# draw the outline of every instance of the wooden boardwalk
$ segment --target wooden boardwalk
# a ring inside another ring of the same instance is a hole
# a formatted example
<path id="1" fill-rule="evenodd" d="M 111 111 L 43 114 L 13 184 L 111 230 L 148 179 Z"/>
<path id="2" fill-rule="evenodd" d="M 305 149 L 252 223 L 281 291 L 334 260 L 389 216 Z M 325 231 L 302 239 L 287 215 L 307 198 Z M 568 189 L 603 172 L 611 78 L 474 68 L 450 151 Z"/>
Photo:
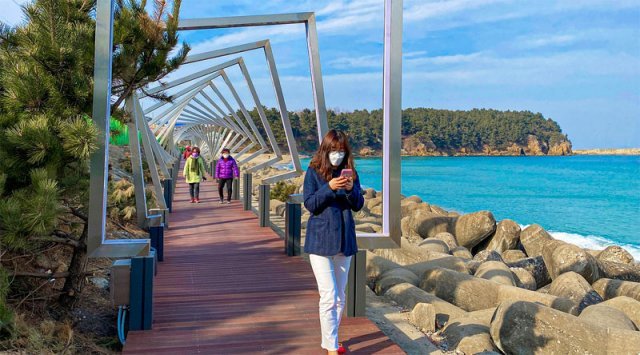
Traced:
<path id="1" fill-rule="evenodd" d="M 165 259 L 158 267 L 158 274 L 154 281 L 154 311 L 153 330 L 129 332 L 123 352 L 129 354 L 235 354 L 243 353 L 280 354 L 327 354 L 320 347 L 320 325 L 318 311 L 319 296 L 313 273 L 309 264 L 301 257 L 287 257 L 284 253 L 282 240 L 269 228 L 260 228 L 255 214 L 243 210 L 240 201 L 232 201 L 230 205 L 217 203 L 217 190 L 210 179 L 201 185 L 201 204 L 189 204 L 188 187 L 181 178 L 175 192 L 174 211 L 170 216 L 170 229 L 165 231 Z M 402 350 L 390 340 L 370 321 L 365 317 L 351 318 L 344 317 L 340 330 L 340 339 L 351 354 L 405 354 Z"/>

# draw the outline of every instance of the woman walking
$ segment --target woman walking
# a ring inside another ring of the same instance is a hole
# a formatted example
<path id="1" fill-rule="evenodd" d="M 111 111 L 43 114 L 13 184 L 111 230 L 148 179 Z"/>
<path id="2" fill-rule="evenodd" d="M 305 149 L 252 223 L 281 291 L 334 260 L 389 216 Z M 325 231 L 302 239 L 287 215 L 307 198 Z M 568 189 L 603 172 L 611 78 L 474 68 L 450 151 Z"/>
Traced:
<path id="1" fill-rule="evenodd" d="M 200 203 L 199 194 L 199 186 L 201 181 L 206 179 L 204 175 L 205 173 L 204 159 L 200 155 L 200 149 L 197 147 L 193 147 L 191 150 L 191 155 L 187 159 L 183 171 L 183 175 L 186 181 L 189 185 L 189 190 L 191 199 L 191 203 Z"/>
<path id="2" fill-rule="evenodd" d="M 309 254 L 309 258 L 317 283 L 320 296 L 319 307 L 322 341 L 321 346 L 331 355 L 345 352 L 338 340 L 338 331 L 345 304 L 345 291 L 351 258 L 359 250 L 356 241 L 355 226 L 352 211 L 358 211 L 363 207 L 364 201 L 359 180 L 355 171 L 353 158 L 346 134 L 332 129 L 323 139 L 318 150 L 311 160 L 304 181 L 304 206 L 312 214 L 308 221 L 304 251 Z"/>
<path id="3" fill-rule="evenodd" d="M 232 191 L 233 178 L 239 178 L 239 170 L 236 162 L 230 154 L 230 150 L 227 148 L 222 149 L 222 155 L 216 164 L 215 177 L 218 183 L 218 190 L 220 199 L 219 203 L 230 203 Z M 225 202 L 223 191 L 225 184 L 227 187 L 227 199 Z"/>
<path id="4" fill-rule="evenodd" d="M 183 153 L 183 157 L 186 161 L 191 155 L 192 151 L 190 146 L 186 146 L 186 147 Z"/>

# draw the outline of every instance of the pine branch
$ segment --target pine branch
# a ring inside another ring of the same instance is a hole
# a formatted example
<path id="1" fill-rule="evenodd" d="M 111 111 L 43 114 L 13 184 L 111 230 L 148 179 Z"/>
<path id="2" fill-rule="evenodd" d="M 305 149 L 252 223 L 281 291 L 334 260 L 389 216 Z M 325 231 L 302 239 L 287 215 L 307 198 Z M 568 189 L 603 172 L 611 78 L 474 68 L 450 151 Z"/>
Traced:
<path id="1" fill-rule="evenodd" d="M 31 240 L 39 242 L 52 242 L 60 244 L 69 245 L 77 248 L 77 247 L 81 246 L 79 242 L 72 239 L 65 238 L 54 236 L 48 236 L 46 237 L 41 237 L 31 238 Z"/>
<path id="2" fill-rule="evenodd" d="M 71 206 L 67 205 L 66 207 L 68 208 L 70 213 L 86 222 L 88 222 L 88 216 L 86 215 L 78 209 L 75 208 Z M 64 202 L 67 203 L 67 201 Z"/>
<path id="3" fill-rule="evenodd" d="M 23 277 L 42 278 L 46 279 L 61 278 L 66 278 L 69 276 L 69 272 L 48 273 L 44 273 L 28 272 L 15 271 L 12 275 L 12 276 L 17 277 Z"/>
<path id="4" fill-rule="evenodd" d="M 147 97 L 161 101 L 172 103 L 173 101 L 173 97 L 162 92 L 160 93 L 148 93 L 146 89 L 147 88 L 140 88 L 140 89 Z"/>

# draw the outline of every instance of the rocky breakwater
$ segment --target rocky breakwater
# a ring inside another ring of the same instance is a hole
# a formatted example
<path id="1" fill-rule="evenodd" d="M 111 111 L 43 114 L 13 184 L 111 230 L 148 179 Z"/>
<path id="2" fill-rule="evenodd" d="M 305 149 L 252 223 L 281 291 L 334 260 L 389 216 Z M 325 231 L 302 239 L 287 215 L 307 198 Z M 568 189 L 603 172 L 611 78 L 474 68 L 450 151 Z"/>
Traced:
<path id="1" fill-rule="evenodd" d="M 460 215 L 422 201 L 418 196 L 402 198 L 402 244 L 400 248 L 371 250 L 367 251 L 367 275 L 369 288 L 410 311 L 409 320 L 440 343 L 443 348 L 473 354 L 485 351 L 503 353 L 610 353 L 623 354 L 640 353 L 640 266 L 626 250 L 615 245 L 603 250 L 589 250 L 555 239 L 539 225 L 532 225 L 522 230 L 516 222 L 509 220 L 497 221 L 489 210 Z M 375 233 L 380 230 L 381 199 L 373 189 L 365 192 L 365 208 L 356 214 L 357 230 Z"/>

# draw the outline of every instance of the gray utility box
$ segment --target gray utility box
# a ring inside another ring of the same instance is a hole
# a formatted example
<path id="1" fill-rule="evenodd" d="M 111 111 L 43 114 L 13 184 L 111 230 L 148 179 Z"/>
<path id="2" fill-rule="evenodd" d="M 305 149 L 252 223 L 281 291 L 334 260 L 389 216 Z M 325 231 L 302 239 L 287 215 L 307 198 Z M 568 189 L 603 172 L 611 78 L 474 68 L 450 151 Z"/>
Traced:
<path id="1" fill-rule="evenodd" d="M 113 263 L 111 268 L 110 289 L 111 298 L 114 306 L 116 307 L 122 305 L 129 305 L 130 301 L 130 289 L 131 259 L 123 259 L 121 260 L 117 260 Z"/>

